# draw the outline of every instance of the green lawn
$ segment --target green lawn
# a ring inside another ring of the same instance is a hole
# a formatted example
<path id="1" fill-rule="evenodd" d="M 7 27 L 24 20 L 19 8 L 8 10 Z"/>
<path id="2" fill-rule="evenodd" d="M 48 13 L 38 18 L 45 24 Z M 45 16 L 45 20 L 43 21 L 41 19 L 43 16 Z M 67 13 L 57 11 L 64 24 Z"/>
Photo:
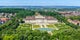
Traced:
<path id="1" fill-rule="evenodd" d="M 48 24 L 50 25 L 45 25 L 49 28 L 53 28 L 57 30 L 59 29 L 53 24 Z"/>
<path id="2" fill-rule="evenodd" d="M 60 29 L 67 29 L 71 28 L 71 27 L 65 24 L 61 23 L 57 24 L 54 25 Z"/>
<path id="3" fill-rule="evenodd" d="M 54 24 L 45 25 L 49 28 L 54 28 L 56 26 Z"/>
<path id="4" fill-rule="evenodd" d="M 33 28 L 40 28 L 40 25 L 33 25 Z"/>
<path id="5" fill-rule="evenodd" d="M 30 24 L 22 23 L 24 24 L 20 24 L 16 30 L 31 30 L 32 25 Z"/>

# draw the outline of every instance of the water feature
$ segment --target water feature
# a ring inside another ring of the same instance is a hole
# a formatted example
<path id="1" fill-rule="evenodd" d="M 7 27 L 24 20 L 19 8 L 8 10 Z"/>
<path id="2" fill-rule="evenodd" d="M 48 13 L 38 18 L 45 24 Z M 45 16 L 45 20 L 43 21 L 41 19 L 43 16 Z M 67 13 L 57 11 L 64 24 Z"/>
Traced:
<path id="1" fill-rule="evenodd" d="M 46 31 L 51 31 L 55 29 L 51 28 L 40 28 L 37 30 Z"/>

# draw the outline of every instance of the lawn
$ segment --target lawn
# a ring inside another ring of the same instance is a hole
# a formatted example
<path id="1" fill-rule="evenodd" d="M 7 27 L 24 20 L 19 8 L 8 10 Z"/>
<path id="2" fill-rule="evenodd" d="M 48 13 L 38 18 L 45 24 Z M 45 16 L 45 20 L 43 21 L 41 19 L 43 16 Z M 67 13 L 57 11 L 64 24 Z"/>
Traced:
<path id="1" fill-rule="evenodd" d="M 40 25 L 33 25 L 33 28 L 40 28 Z"/>
<path id="2" fill-rule="evenodd" d="M 54 24 L 45 25 L 49 28 L 54 28 L 55 25 Z"/>
<path id="3" fill-rule="evenodd" d="M 54 24 L 50 24 L 45 26 L 49 27 L 47 28 L 52 28 L 58 30 L 58 29 Z"/>
<path id="4" fill-rule="evenodd" d="M 61 23 L 57 24 L 54 25 L 60 29 L 67 29 L 71 28 L 71 27 L 65 24 Z"/>
<path id="5" fill-rule="evenodd" d="M 31 30 L 31 24 L 21 23 L 23 24 L 20 24 L 16 30 Z"/>

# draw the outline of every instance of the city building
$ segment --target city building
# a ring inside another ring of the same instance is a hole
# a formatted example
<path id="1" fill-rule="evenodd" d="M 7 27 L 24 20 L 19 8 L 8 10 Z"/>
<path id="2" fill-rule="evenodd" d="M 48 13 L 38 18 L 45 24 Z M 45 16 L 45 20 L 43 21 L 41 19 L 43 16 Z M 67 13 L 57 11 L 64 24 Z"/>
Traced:
<path id="1" fill-rule="evenodd" d="M 2 24 L 8 21 L 10 19 L 8 18 L 0 18 L 0 24 Z"/>
<path id="2" fill-rule="evenodd" d="M 75 24 L 75 25 L 79 25 L 80 27 L 80 21 L 78 20 L 74 20 L 68 19 L 69 22 Z"/>
<path id="3" fill-rule="evenodd" d="M 69 16 L 79 16 L 80 14 L 80 12 L 76 11 L 58 11 L 59 13 L 66 17 Z"/>

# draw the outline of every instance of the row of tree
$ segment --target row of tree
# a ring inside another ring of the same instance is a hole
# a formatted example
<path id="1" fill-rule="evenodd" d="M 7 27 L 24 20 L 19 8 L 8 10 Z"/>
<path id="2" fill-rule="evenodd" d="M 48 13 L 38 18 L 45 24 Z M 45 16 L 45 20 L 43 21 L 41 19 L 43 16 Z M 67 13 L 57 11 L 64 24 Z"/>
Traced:
<path id="1" fill-rule="evenodd" d="M 70 16 L 69 18 L 72 20 L 79 20 L 80 22 L 80 16 Z"/>
<path id="2" fill-rule="evenodd" d="M 22 10 L 26 10 L 22 8 L 0 8 L 0 13 L 16 13 Z"/>

